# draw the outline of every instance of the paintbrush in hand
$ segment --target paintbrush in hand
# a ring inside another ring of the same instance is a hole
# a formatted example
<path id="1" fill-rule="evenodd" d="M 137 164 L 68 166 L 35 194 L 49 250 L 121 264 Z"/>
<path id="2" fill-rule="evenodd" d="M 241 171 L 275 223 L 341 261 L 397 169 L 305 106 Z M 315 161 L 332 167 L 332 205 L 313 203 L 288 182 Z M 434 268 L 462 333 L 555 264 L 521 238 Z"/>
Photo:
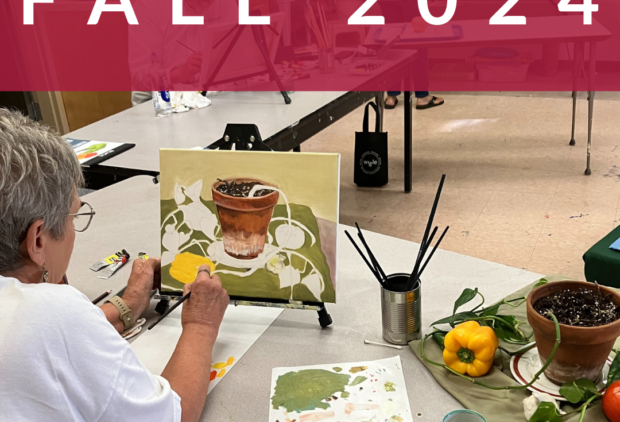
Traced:
<path id="1" fill-rule="evenodd" d="M 171 307 L 170 306 L 169 310 L 150 326 L 149 325 L 148 330 L 150 330 L 154 327 L 166 317 L 171 313 L 186 300 L 190 297 L 191 293 L 191 291 L 186 295 L 184 296 Z"/>

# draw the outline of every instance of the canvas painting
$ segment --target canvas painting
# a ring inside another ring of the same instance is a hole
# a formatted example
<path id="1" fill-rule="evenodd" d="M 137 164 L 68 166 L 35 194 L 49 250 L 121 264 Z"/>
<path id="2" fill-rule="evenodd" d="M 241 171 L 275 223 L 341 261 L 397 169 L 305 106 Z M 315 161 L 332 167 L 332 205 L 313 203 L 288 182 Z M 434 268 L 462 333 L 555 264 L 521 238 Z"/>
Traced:
<path id="1" fill-rule="evenodd" d="M 396 357 L 374 361 L 337 364 L 318 365 L 289 368 L 273 368 L 272 373 L 269 422 L 297 421 L 306 422 L 314 421 L 337 422 L 352 421 L 387 422 L 413 422 L 400 357 Z"/>
<path id="2" fill-rule="evenodd" d="M 339 154 L 162 149 L 160 153 L 162 277 L 162 292 L 180 294 L 185 284 L 193 282 L 200 265 L 207 264 L 220 278 L 229 295 L 261 299 L 278 299 L 336 303 L 336 264 L 339 191 Z"/>

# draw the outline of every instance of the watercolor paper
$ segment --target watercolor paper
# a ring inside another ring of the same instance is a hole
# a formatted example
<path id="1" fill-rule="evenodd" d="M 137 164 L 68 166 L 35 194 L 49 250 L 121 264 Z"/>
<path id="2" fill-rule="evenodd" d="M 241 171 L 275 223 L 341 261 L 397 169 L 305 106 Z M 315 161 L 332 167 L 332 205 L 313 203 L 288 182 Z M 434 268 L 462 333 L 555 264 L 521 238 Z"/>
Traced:
<path id="1" fill-rule="evenodd" d="M 280 314 L 283 309 L 239 306 L 229 306 L 226 312 L 213 350 L 212 359 L 211 382 L 209 386 L 210 392 L 260 337 Z M 162 320 L 153 330 L 147 330 L 131 344 L 132 349 L 142 364 L 154 374 L 161 375 L 171 356 L 182 333 L 181 322 L 182 305 Z"/>
<path id="2" fill-rule="evenodd" d="M 274 368 L 272 372 L 272 378 L 269 422 L 300 422 L 329 421 L 336 422 L 357 421 L 380 422 L 412 422 L 412 417 L 400 357 L 396 357 L 374 361 L 306 366 L 302 367 Z"/>
<path id="3" fill-rule="evenodd" d="M 194 281 L 198 267 L 204 264 L 211 265 L 230 295 L 263 299 L 279 299 L 334 303 L 336 299 L 336 265 L 339 188 L 339 154 L 333 154 L 163 149 L 160 153 L 162 276 L 162 292 L 180 294 L 185 284 Z"/>

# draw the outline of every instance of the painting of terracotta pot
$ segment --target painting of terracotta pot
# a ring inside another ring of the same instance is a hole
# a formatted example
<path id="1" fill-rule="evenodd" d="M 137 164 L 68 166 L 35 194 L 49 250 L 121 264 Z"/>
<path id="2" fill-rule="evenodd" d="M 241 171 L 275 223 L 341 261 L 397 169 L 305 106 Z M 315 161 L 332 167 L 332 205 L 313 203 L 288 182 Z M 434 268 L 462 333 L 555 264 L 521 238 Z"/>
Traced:
<path id="1" fill-rule="evenodd" d="M 249 197 L 245 196 L 233 196 L 220 192 L 218 188 L 227 183 L 233 182 L 237 185 L 258 184 L 275 187 L 275 186 L 261 180 L 249 178 L 236 178 L 231 180 L 215 182 L 212 187 L 212 196 L 216 206 L 222 233 L 224 249 L 227 254 L 238 259 L 252 259 L 258 257 L 264 250 L 266 237 L 274 208 L 278 202 L 279 196 L 278 191 L 263 192 L 262 196 Z"/>

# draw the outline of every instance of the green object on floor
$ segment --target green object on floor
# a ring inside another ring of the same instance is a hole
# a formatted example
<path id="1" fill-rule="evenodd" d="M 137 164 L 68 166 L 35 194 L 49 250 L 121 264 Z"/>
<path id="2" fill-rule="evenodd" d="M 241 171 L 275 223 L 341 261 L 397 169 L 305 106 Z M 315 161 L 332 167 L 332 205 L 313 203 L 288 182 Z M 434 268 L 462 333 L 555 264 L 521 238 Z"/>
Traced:
<path id="1" fill-rule="evenodd" d="M 583 256 L 585 267 L 584 269 L 586 280 L 593 283 L 596 280 L 599 284 L 616 288 L 620 288 L 620 252 L 610 249 L 610 245 L 620 238 L 620 226 L 614 229 L 606 236 L 589 249 Z"/>
<path id="2" fill-rule="evenodd" d="M 466 408 L 480 413 L 490 422 L 525 422 L 523 400 L 531 395 L 530 390 L 492 390 L 472 384 L 468 381 L 453 374 L 441 367 L 432 365 L 423 360 L 420 355 L 420 339 L 409 343 L 410 347 L 421 362 L 440 385 Z M 510 371 L 510 359 L 506 354 L 501 353 L 503 371 L 498 368 L 500 352 L 498 350 L 495 363 L 490 372 L 479 379 L 488 385 L 497 386 L 519 385 L 513 378 Z M 608 422 L 602 411 L 601 403 L 598 399 L 586 412 L 584 421 L 591 422 Z M 514 315 L 518 320 L 527 321 L 526 310 L 526 304 L 513 308 L 503 304 L 499 309 L 499 314 Z M 436 362 L 442 362 L 442 352 L 436 342 L 430 338 L 425 343 L 425 352 L 428 358 Z M 511 299 L 526 296 L 532 289 L 535 283 L 532 284 L 510 295 L 505 299 Z M 523 346 L 509 344 L 500 340 L 500 345 L 506 349 L 514 352 Z M 549 282 L 562 281 L 571 279 L 563 276 L 545 276 Z M 563 418 L 563 422 L 577 422 L 580 414 L 575 414 L 568 417 Z M 574 409 L 568 402 L 561 402 L 561 406 L 564 411 L 568 412 Z M 530 327 L 527 323 L 519 327 L 528 335 L 532 332 Z M 618 348 L 620 341 L 617 341 L 614 347 Z"/>

